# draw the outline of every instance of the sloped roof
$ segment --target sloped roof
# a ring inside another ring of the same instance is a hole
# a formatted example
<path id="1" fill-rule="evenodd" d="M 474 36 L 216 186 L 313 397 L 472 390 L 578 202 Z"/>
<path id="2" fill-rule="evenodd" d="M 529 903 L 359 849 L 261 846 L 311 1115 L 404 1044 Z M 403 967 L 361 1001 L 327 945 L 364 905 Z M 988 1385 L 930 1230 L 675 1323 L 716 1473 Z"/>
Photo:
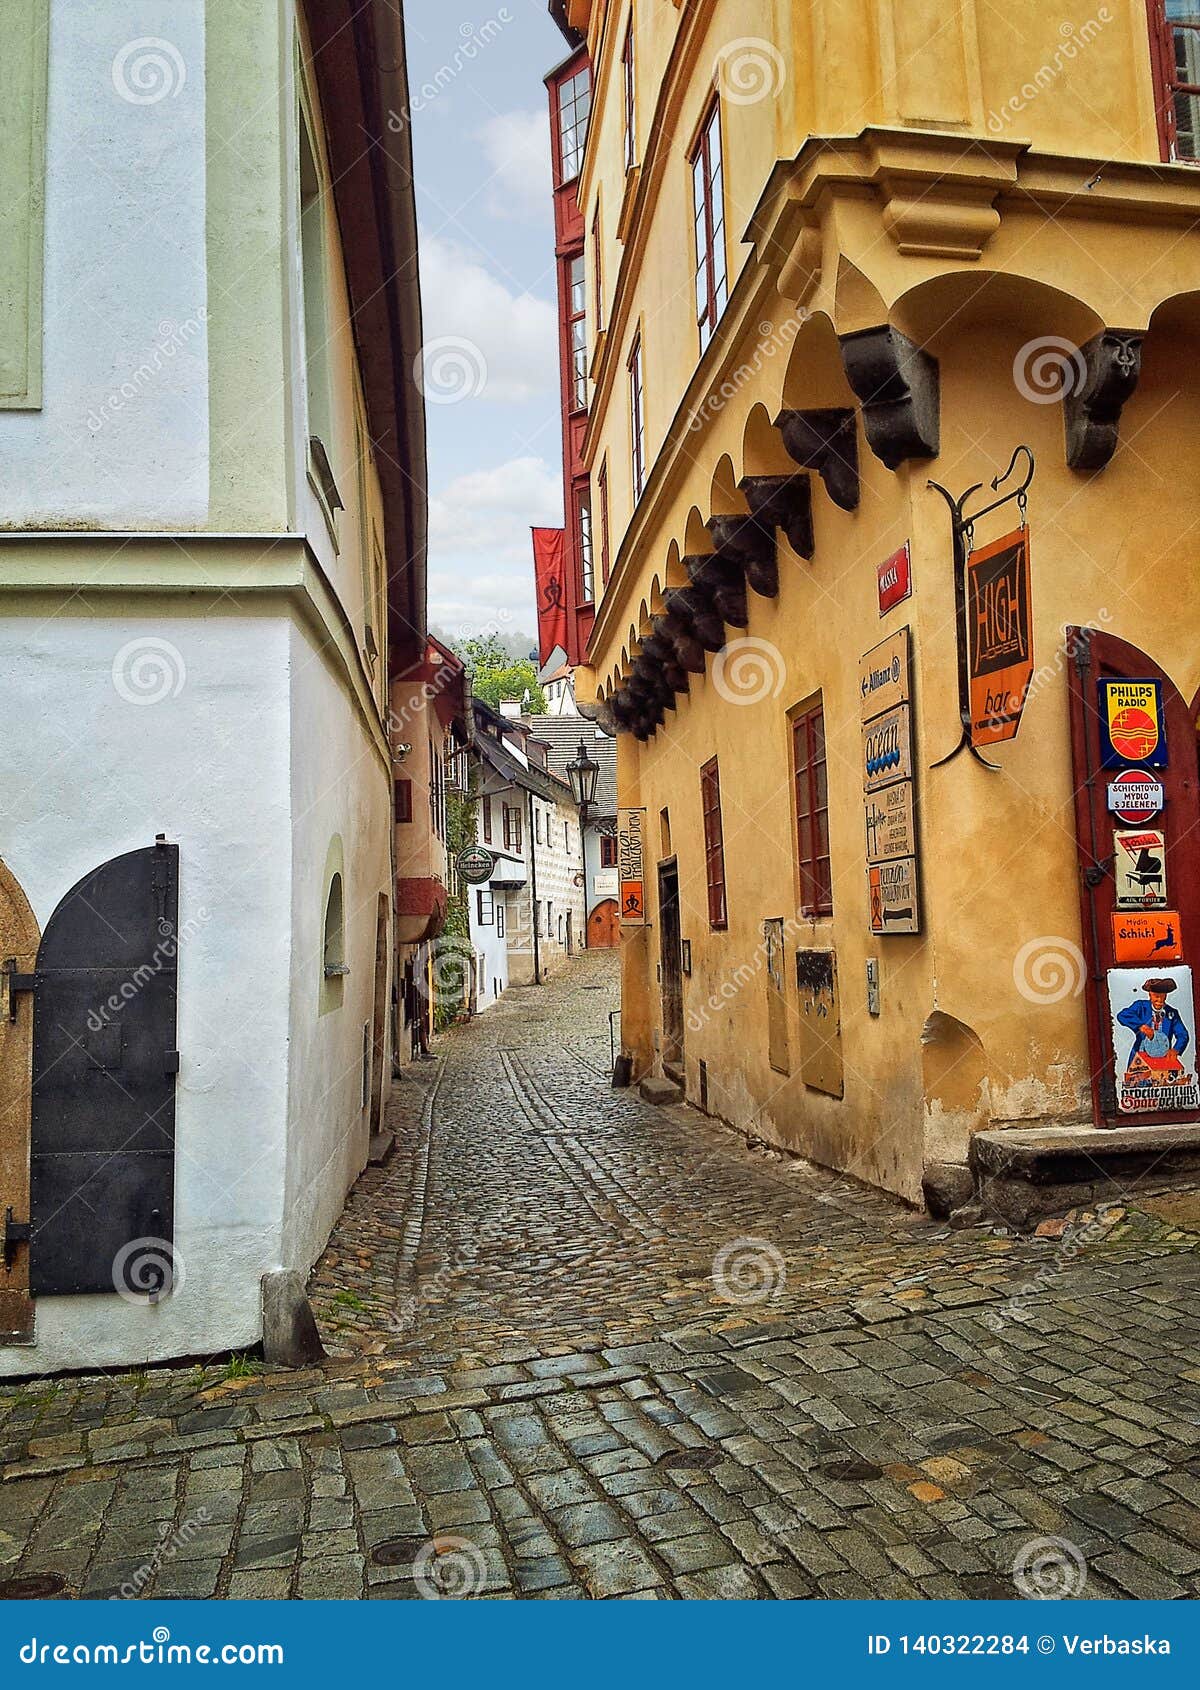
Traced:
<path id="1" fill-rule="evenodd" d="M 532 737 L 546 744 L 548 765 L 551 771 L 569 784 L 567 765 L 575 760 L 580 740 L 584 742 L 589 755 L 599 766 L 594 810 L 597 815 L 614 815 L 617 808 L 616 775 L 616 741 L 600 732 L 590 720 L 579 716 L 523 715 L 521 721 Z"/>

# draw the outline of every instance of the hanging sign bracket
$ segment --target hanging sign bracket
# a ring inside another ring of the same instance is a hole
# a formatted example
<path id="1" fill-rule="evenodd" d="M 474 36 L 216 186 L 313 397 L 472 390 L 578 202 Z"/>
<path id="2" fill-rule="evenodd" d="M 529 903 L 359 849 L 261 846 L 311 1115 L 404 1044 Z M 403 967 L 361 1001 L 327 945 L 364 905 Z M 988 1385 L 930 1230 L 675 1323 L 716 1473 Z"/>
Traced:
<path id="1" fill-rule="evenodd" d="M 1013 475 L 1023 454 L 1026 461 L 1024 477 L 1020 484 L 977 510 L 968 513 L 966 507 L 970 499 L 983 488 L 983 483 L 972 484 L 957 499 L 946 487 L 932 480 L 926 484 L 942 496 L 950 510 L 953 540 L 958 687 L 961 734 L 959 742 L 948 754 L 931 765 L 935 768 L 946 765 L 966 749 L 984 767 L 998 772 L 1000 766 L 984 757 L 972 740 L 971 725 L 966 579 L 967 560 L 971 551 L 975 524 L 982 518 L 1011 502 L 1017 502 L 1021 529 L 1026 528 L 1027 496 L 1035 471 L 1035 456 L 1027 445 L 1021 443 L 1014 450 L 1007 469 L 990 481 L 991 490 L 996 493 Z"/>

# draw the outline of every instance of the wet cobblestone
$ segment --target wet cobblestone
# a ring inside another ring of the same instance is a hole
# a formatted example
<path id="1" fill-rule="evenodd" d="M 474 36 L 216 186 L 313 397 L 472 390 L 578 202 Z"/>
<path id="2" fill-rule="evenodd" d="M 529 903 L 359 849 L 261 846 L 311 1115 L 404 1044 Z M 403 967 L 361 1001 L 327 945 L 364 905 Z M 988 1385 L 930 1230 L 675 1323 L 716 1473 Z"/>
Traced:
<path id="1" fill-rule="evenodd" d="M 1035 1240 L 939 1226 L 850 1181 L 751 1150 L 722 1126 L 684 1108 L 656 1110 L 608 1085 L 607 1011 L 615 1001 L 614 958 L 592 953 L 540 993 L 525 991 L 438 1042 L 436 1058 L 400 1084 L 392 1113 L 396 1155 L 361 1180 L 310 1286 L 331 1360 L 304 1373 L 252 1372 L 224 1365 L 0 1389 L 0 1579 L 59 1573 L 69 1595 L 408 1599 L 437 1594 L 532 1598 L 804 1598 L 1020 1596 L 1013 1568 L 1041 1540 L 1062 1540 L 1050 1572 L 1070 1595 L 1183 1597 L 1200 1591 L 1199 1198 L 1138 1201 Z"/>

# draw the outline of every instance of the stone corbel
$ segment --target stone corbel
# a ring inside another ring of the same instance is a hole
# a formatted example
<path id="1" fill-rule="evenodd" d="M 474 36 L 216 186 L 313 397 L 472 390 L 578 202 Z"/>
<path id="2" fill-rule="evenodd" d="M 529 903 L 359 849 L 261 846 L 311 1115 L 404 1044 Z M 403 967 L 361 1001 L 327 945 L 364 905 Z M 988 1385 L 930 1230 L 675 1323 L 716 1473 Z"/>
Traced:
<path id="1" fill-rule="evenodd" d="M 642 640 L 642 655 L 660 672 L 674 693 L 686 692 L 688 688 L 687 672 L 679 662 L 673 644 L 659 635 L 651 634 Z"/>
<path id="2" fill-rule="evenodd" d="M 905 460 L 936 457 L 939 449 L 939 374 L 937 360 L 888 323 L 871 328 L 852 332 L 841 337 L 842 358 L 847 378 L 860 402 L 865 433 L 872 451 L 893 471 Z"/>
<path id="3" fill-rule="evenodd" d="M 725 643 L 723 622 L 712 603 L 711 597 L 694 588 L 672 590 L 665 595 L 667 622 L 683 636 L 691 638 L 705 651 L 717 652 Z"/>
<path id="4" fill-rule="evenodd" d="M 701 674 L 705 673 L 705 648 L 692 634 L 668 616 L 661 615 L 651 618 L 655 638 L 664 641 L 671 650 L 673 661 L 681 668 L 690 673 Z"/>
<path id="5" fill-rule="evenodd" d="M 693 585 L 710 596 L 716 612 L 724 622 L 738 628 L 746 628 L 749 619 L 746 596 L 746 582 L 741 571 L 730 566 L 714 555 L 696 555 L 682 559 Z"/>
<path id="6" fill-rule="evenodd" d="M 1086 343 L 1079 351 L 1087 375 L 1080 381 L 1078 370 L 1068 370 L 1063 397 L 1067 464 L 1073 469 L 1091 474 L 1107 466 L 1117 449 L 1121 412 L 1138 384 L 1144 334 L 1138 331 L 1106 330 Z"/>
<path id="7" fill-rule="evenodd" d="M 612 700 L 598 699 L 588 702 L 581 702 L 576 705 L 580 715 L 593 722 L 608 736 L 615 737 L 620 725 L 615 715 Z"/>
<path id="8" fill-rule="evenodd" d="M 675 709 L 675 691 L 664 671 L 663 666 L 646 657 L 639 656 L 631 667 L 631 678 L 637 682 L 651 705 L 660 705 L 664 708 Z"/>
<path id="9" fill-rule="evenodd" d="M 743 572 L 749 586 L 762 596 L 775 597 L 778 592 L 778 573 L 774 526 L 760 523 L 753 515 L 720 515 L 710 519 L 706 525 L 714 544 L 715 554 L 721 561 Z"/>
<path id="10" fill-rule="evenodd" d="M 827 407 L 823 409 L 782 411 L 775 421 L 785 448 L 796 463 L 819 474 L 830 499 L 843 510 L 852 511 L 857 508 L 860 495 L 856 421 L 854 410 Z"/>
<path id="11" fill-rule="evenodd" d="M 811 502 L 811 481 L 807 473 L 798 475 L 752 476 L 743 478 L 739 486 L 755 521 L 771 530 L 782 529 L 793 549 L 802 557 L 811 559 L 814 547 Z"/>
<path id="12" fill-rule="evenodd" d="M 1000 224 L 1000 215 L 993 204 L 999 190 L 995 184 L 972 186 L 952 179 L 936 185 L 925 182 L 898 187 L 885 182 L 885 189 L 889 194 L 882 213 L 883 225 L 901 253 L 952 259 L 966 262 L 977 261 Z"/>

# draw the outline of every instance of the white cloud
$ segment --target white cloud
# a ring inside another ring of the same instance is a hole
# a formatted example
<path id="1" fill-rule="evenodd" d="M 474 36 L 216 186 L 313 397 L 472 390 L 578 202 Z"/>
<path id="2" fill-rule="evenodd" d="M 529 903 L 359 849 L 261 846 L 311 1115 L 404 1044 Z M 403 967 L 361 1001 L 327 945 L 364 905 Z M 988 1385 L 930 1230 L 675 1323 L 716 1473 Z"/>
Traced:
<path id="1" fill-rule="evenodd" d="M 551 142 L 547 112 L 517 110 L 498 114 L 489 120 L 478 133 L 493 179 L 489 185 L 488 207 L 493 214 L 501 217 L 528 216 L 549 220 L 552 206 Z"/>
<path id="2" fill-rule="evenodd" d="M 493 402 L 518 402 L 555 392 L 558 382 L 557 313 L 552 303 L 527 293 L 515 293 L 465 251 L 436 236 L 426 236 L 421 243 L 420 254 L 424 340 L 427 345 L 453 340 L 466 343 L 482 356 L 483 369 L 476 358 L 471 361 L 477 373 L 470 386 L 470 396 Z"/>
<path id="3" fill-rule="evenodd" d="M 453 632 L 493 625 L 518 629 L 534 626 L 534 593 L 531 526 L 559 526 L 563 520 L 561 475 L 541 458 L 526 456 L 455 477 L 430 497 L 430 620 Z"/>

